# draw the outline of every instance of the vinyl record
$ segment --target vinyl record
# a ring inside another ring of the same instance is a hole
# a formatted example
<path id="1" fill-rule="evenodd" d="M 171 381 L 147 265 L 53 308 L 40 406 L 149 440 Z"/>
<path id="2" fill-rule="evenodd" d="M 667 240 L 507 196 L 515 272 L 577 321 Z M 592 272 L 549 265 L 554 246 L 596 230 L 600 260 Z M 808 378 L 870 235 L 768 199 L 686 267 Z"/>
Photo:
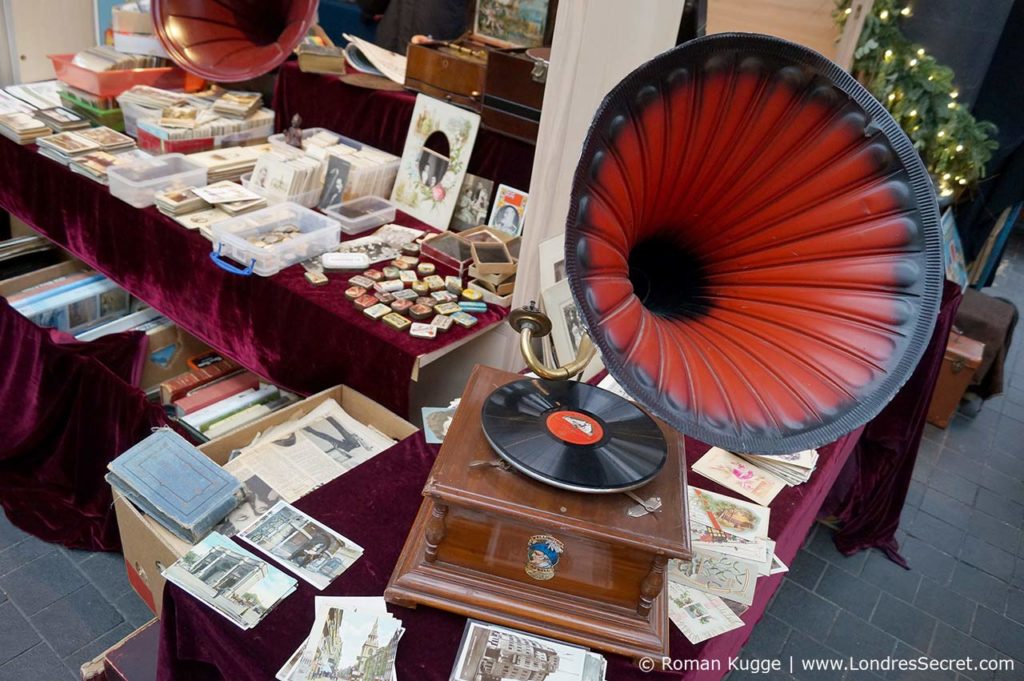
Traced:
<path id="1" fill-rule="evenodd" d="M 486 437 L 499 456 L 522 473 L 547 484 L 574 491 L 608 493 L 629 490 L 646 484 L 660 471 L 667 457 L 667 444 L 660 428 L 650 416 L 630 402 L 603 389 L 572 381 L 547 381 L 537 379 L 516 381 L 500 387 L 489 396 L 482 409 L 482 426 Z"/>

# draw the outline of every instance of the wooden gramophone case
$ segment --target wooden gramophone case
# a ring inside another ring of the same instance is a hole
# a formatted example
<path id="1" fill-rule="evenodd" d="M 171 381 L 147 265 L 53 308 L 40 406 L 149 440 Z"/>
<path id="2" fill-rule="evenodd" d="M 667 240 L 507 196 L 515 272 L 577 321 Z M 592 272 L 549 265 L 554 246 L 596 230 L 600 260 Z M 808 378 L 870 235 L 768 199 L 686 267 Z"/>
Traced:
<path id="1" fill-rule="evenodd" d="M 533 62 L 523 55 L 524 48 L 535 45 L 525 45 L 488 34 L 481 27 L 485 21 L 483 17 L 498 4 L 493 0 L 475 0 L 467 4 L 467 24 L 471 29 L 453 41 L 439 41 L 420 44 L 411 43 L 407 49 L 406 87 L 433 97 L 480 112 L 484 110 L 484 96 L 490 80 L 488 74 L 491 58 L 494 54 L 508 52 L 508 58 L 499 58 L 501 79 L 498 95 L 512 104 L 527 110 L 540 108 L 537 92 L 543 97 L 543 83 L 536 83 L 530 76 Z M 548 0 L 543 34 L 534 41 L 540 45 L 550 46 L 558 0 Z M 509 127 L 500 119 L 492 128 L 522 139 L 524 134 L 518 127 Z"/>
<path id="2" fill-rule="evenodd" d="M 389 602 L 409 607 L 422 604 L 610 652 L 637 657 L 668 654 L 668 619 L 664 580 L 668 559 L 690 559 L 690 550 L 685 498 L 686 475 L 681 437 L 660 424 L 669 444 L 667 463 L 654 481 L 635 491 L 644 498 L 659 496 L 664 504 L 658 512 L 634 518 L 626 512 L 637 504 L 624 494 L 586 494 L 557 489 L 497 465 L 500 461 L 485 437 L 479 421 L 482 405 L 495 388 L 523 377 L 484 366 L 476 366 L 423 492 L 424 500 L 384 595 Z M 554 561 L 533 550 L 539 542 Z"/>

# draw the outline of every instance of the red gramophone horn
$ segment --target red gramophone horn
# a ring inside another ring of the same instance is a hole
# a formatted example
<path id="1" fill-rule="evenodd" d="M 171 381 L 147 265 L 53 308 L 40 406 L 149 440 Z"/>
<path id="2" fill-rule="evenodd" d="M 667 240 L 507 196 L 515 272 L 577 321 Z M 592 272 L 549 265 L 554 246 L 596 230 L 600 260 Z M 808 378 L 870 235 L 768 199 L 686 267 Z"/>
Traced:
<path id="1" fill-rule="evenodd" d="M 914 147 L 883 107 L 846 72 L 814 51 L 771 37 L 722 33 L 686 43 L 641 66 L 616 87 L 602 103 L 588 136 L 575 178 L 566 235 L 566 265 L 574 297 L 610 372 L 637 400 L 683 433 L 734 450 L 780 454 L 831 442 L 875 416 L 911 374 L 930 338 L 940 298 L 943 275 L 938 212 L 931 181 Z"/>
<path id="2" fill-rule="evenodd" d="M 271 70 L 283 62 L 299 43 L 312 24 L 317 10 L 318 0 L 152 0 L 151 11 L 157 35 L 172 59 L 187 71 L 212 81 L 233 82 L 254 78 Z"/>

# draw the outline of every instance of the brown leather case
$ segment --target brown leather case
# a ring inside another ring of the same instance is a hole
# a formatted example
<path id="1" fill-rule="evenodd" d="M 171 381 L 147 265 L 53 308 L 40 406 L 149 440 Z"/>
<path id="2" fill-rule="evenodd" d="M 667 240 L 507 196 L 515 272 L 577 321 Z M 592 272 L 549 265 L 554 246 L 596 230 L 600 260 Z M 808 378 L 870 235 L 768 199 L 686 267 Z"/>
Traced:
<path id="1" fill-rule="evenodd" d="M 433 44 L 409 44 L 407 52 L 406 87 L 429 96 L 480 112 L 483 105 L 483 94 L 486 83 L 487 59 L 460 55 L 449 48 Z M 468 49 L 490 51 L 487 46 L 474 42 L 464 37 L 452 42 Z"/>
<path id="2" fill-rule="evenodd" d="M 506 50 L 495 50 L 489 57 L 482 115 L 482 122 L 485 127 L 532 144 L 536 142 L 545 86 L 544 81 L 535 80 L 532 74 L 536 62 L 527 55 L 525 49 L 517 48 Z"/>
<path id="3" fill-rule="evenodd" d="M 953 331 L 950 335 L 943 362 L 929 409 L 927 421 L 940 428 L 946 428 L 951 420 L 982 359 L 984 344 Z"/>
<path id="4" fill-rule="evenodd" d="M 160 629 L 158 620 L 153 620 L 135 631 L 106 653 L 105 660 L 105 670 L 107 681 L 154 681 L 157 677 L 157 659 Z"/>
<path id="5" fill-rule="evenodd" d="M 487 83 L 487 73 L 490 61 L 496 53 L 510 49 L 522 52 L 516 45 L 472 33 L 478 3 L 474 0 L 467 3 L 467 25 L 471 30 L 448 44 L 409 44 L 407 51 L 407 62 L 405 86 L 410 89 L 482 113 Z M 558 0 L 549 0 L 545 32 L 543 38 L 543 45 L 551 45 Z M 520 129 L 512 122 L 500 122 L 491 127 L 501 132 Z M 452 45 L 483 53 L 483 57 L 459 54 L 458 50 L 447 45 Z M 528 64 L 525 68 L 528 82 L 533 62 L 522 54 Z M 529 129 L 524 132 L 511 135 L 530 140 Z M 539 111 L 543 90 L 535 108 Z M 498 113 L 498 119 L 508 114 Z M 532 141 L 536 139 L 536 132 L 532 133 Z M 507 88 L 499 91 L 508 94 Z M 521 101 L 513 97 L 512 102 Z"/>

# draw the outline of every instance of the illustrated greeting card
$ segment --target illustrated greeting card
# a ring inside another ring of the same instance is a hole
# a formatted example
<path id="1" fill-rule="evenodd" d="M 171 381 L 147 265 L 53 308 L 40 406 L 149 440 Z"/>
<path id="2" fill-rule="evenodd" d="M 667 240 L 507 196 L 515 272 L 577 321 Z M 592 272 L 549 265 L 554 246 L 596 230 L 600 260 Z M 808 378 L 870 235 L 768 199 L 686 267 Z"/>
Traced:
<path id="1" fill-rule="evenodd" d="M 439 230 L 447 230 L 451 222 L 480 123 L 480 115 L 420 94 L 416 100 L 397 178 L 390 199 L 398 208 Z"/>

